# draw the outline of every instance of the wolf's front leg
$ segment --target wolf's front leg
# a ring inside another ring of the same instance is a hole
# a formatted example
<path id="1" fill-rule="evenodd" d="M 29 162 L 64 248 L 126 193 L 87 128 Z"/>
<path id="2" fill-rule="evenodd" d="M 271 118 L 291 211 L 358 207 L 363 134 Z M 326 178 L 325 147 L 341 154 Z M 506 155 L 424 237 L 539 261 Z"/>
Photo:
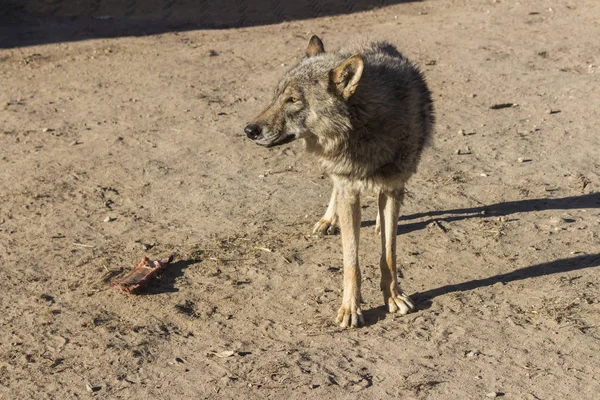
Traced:
<path id="1" fill-rule="evenodd" d="M 337 208 L 341 231 L 343 250 L 343 295 L 342 304 L 338 312 L 336 321 L 343 329 L 349 326 L 354 327 L 364 324 L 364 320 L 360 307 L 360 300 L 361 276 L 358 261 L 358 249 L 361 215 L 360 202 L 358 193 L 349 193 L 341 192 Z"/>
<path id="2" fill-rule="evenodd" d="M 313 233 L 326 234 L 331 235 L 335 233 L 336 226 L 337 222 L 337 216 L 336 212 L 337 206 L 337 189 L 335 186 L 333 189 L 328 207 L 325 213 L 321 219 L 316 223 L 313 229 Z"/>
<path id="3" fill-rule="evenodd" d="M 392 193 L 379 193 L 379 215 L 381 219 L 381 240 L 382 250 L 380 262 L 381 275 L 381 289 L 383 293 L 384 301 L 390 312 L 394 312 L 398 311 L 402 314 L 406 314 L 414 309 L 414 305 L 410 298 L 401 290 L 398 282 L 396 266 L 396 248 L 397 226 L 400 205 L 403 199 L 404 190 L 402 189 Z"/>

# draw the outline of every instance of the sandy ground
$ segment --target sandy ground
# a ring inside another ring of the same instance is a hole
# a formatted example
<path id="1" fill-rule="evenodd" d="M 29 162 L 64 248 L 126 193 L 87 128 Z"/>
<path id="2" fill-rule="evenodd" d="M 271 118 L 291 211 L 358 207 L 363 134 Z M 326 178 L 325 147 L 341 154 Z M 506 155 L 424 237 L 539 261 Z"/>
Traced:
<path id="1" fill-rule="evenodd" d="M 340 399 L 475 399 L 499 396 L 509 399 L 596 399 L 600 390 L 600 141 L 597 127 L 600 121 L 600 4 L 596 1 L 441 0 L 399 4 L 373 11 L 231 30 L 195 30 L 148 36 L 66 42 L 0 49 L 0 397 L 4 399 L 46 398 L 161 399 L 207 398 Z M 252 143 L 243 136 L 243 125 L 266 105 L 279 76 L 299 59 L 312 33 L 320 34 L 329 49 L 360 33 L 389 40 L 423 68 L 435 98 L 438 120 L 435 140 L 412 181 L 399 225 L 398 251 L 404 287 L 419 304 L 415 313 L 402 317 L 386 314 L 378 287 L 379 239 L 374 229 L 375 197 L 364 196 L 360 254 L 367 327 L 343 331 L 332 322 L 341 300 L 341 248 L 339 236 L 317 237 L 310 230 L 326 208 L 331 184 L 299 142 L 267 150 Z M 155 258 L 178 250 L 179 260 L 140 296 L 124 295 L 109 284 L 132 268 L 145 253 Z M 515 104 L 508 108 L 490 109 L 501 102 Z"/>

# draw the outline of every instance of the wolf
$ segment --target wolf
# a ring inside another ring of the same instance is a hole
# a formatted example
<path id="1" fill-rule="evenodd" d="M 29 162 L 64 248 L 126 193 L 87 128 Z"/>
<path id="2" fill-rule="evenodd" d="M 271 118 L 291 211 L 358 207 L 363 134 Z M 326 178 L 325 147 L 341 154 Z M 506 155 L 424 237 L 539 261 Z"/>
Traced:
<path id="1" fill-rule="evenodd" d="M 423 150 L 431 140 L 435 119 L 432 98 L 422 73 L 390 43 L 361 40 L 351 43 L 337 52 L 326 52 L 322 40 L 317 36 L 311 36 L 305 56 L 285 74 L 278 84 L 271 104 L 244 128 L 246 135 L 257 144 L 266 147 L 282 145 L 302 138 L 305 142 L 307 151 L 314 154 L 334 184 L 329 204 L 324 215 L 315 225 L 314 232 L 323 234 L 332 233 L 333 227 L 339 224 L 343 249 L 343 295 L 336 321 L 342 328 L 364 326 L 364 319 L 361 309 L 361 277 L 358 254 L 361 217 L 360 194 L 368 189 L 378 194 L 378 224 L 381 238 L 380 285 L 388 311 L 405 314 L 413 310 L 415 306 L 407 294 L 401 290 L 398 280 L 396 261 L 397 223 L 407 181 L 416 171 Z"/>

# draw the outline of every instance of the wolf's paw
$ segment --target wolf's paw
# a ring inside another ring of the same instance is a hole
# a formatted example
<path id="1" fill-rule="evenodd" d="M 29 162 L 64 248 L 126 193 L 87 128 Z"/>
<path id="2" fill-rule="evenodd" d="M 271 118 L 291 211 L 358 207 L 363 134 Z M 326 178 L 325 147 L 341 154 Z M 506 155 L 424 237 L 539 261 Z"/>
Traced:
<path id="1" fill-rule="evenodd" d="M 313 230 L 313 234 L 329 235 L 333 235 L 337 232 L 337 228 L 335 219 L 333 220 L 322 218 L 315 224 Z"/>
<path id="2" fill-rule="evenodd" d="M 384 301 L 390 313 L 398 312 L 403 315 L 407 314 L 415 309 L 414 304 L 408 295 L 404 294 L 401 290 L 398 289 L 391 292 L 384 291 Z"/>
<path id="3" fill-rule="evenodd" d="M 361 310 L 358 305 L 352 305 L 342 304 L 338 311 L 336 321 L 340 326 L 341 328 L 345 328 L 349 327 L 356 328 L 364 324 L 364 318 Z"/>

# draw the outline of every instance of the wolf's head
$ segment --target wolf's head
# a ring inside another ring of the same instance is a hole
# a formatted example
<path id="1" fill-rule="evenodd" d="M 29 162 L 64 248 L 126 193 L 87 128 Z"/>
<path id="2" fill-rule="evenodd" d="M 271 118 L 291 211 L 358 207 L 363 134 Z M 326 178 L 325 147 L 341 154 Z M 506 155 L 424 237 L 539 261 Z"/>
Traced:
<path id="1" fill-rule="evenodd" d="M 337 133 L 342 134 L 350 128 L 348 101 L 357 88 L 363 71 L 363 61 L 358 54 L 346 59 L 339 54 L 325 53 L 322 41 L 316 36 L 312 36 L 307 47 L 306 56 L 296 66 L 286 73 L 277 86 L 273 100 L 269 107 L 245 127 L 244 131 L 248 137 L 260 145 L 268 147 L 288 143 L 294 140 L 303 138 L 313 143 L 319 143 L 329 135 Z"/>

